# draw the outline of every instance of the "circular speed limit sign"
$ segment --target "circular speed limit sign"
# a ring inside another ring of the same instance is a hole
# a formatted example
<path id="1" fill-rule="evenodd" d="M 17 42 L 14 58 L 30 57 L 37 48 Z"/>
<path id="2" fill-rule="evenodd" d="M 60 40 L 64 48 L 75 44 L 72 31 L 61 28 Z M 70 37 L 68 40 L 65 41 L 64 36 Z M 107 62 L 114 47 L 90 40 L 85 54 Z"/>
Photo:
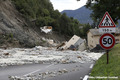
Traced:
<path id="1" fill-rule="evenodd" d="M 112 48 L 115 44 L 115 39 L 113 35 L 109 33 L 104 33 L 106 34 L 103 34 L 100 38 L 99 42 L 102 48 L 107 49 L 107 50 Z"/>

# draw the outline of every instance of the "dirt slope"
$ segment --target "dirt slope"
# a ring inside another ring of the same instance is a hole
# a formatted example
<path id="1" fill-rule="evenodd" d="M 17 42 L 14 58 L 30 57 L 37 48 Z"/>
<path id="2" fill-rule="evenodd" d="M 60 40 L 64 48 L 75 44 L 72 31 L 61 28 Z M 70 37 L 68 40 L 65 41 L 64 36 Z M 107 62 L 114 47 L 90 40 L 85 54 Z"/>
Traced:
<path id="1" fill-rule="evenodd" d="M 0 0 L 0 46 L 5 47 L 3 46 L 10 47 L 34 47 L 36 45 L 41 45 L 42 41 L 41 40 L 42 37 L 53 38 L 51 39 L 58 41 L 56 40 L 60 41 L 59 40 L 61 41 L 66 39 L 62 38 L 55 34 L 50 35 L 46 35 L 42 33 L 39 33 L 41 32 L 37 29 L 35 30 L 34 28 L 33 30 L 34 26 L 31 28 L 26 22 L 22 16 L 22 14 L 21 14 L 17 11 L 15 7 L 12 3 L 11 0 Z"/>

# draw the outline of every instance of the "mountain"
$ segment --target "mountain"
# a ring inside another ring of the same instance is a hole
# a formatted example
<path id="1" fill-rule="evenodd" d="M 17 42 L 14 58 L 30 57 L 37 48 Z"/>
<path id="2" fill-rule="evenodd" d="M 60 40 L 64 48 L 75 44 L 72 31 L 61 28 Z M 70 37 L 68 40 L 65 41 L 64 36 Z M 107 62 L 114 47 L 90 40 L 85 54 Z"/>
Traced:
<path id="1" fill-rule="evenodd" d="M 92 24 L 93 22 L 91 18 L 90 17 L 90 13 L 91 15 L 92 11 L 88 9 L 84 6 L 80 8 L 75 10 L 65 10 L 60 13 L 66 13 L 67 15 L 67 16 L 75 18 L 73 19 L 77 19 L 81 22 L 79 23 L 84 23 L 82 24 L 87 23 Z"/>
<path id="2" fill-rule="evenodd" d="M 72 17 L 75 19 L 79 20 L 81 24 L 82 23 L 85 24 L 83 23 L 88 24 L 86 23 L 92 24 L 93 22 L 93 21 L 90 16 L 90 15 L 92 12 L 92 10 L 90 10 L 84 6 L 80 8 L 75 10 L 65 10 L 60 13 L 66 13 L 67 16 Z M 120 20 L 118 20 L 118 24 L 116 25 L 117 27 L 120 26 Z"/>

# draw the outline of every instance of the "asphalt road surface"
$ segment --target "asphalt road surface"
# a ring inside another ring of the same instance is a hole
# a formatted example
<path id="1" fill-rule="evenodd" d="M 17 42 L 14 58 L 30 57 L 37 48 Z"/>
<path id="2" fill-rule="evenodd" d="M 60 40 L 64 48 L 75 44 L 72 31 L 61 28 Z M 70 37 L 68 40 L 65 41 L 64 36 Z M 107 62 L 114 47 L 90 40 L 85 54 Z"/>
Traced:
<path id="1" fill-rule="evenodd" d="M 24 76 L 24 77 L 29 75 L 30 74 L 38 74 L 42 72 L 50 71 L 54 71 L 62 69 L 65 69 L 70 72 L 66 73 L 64 73 L 60 75 L 56 75 L 55 77 L 48 77 L 42 80 L 83 80 L 84 77 L 90 73 L 94 63 L 70 63 L 68 64 L 31 64 L 16 66 L 10 66 L 4 67 L 0 67 L 0 80 L 9 80 L 8 77 L 8 76 L 12 75 L 13 76 Z"/>

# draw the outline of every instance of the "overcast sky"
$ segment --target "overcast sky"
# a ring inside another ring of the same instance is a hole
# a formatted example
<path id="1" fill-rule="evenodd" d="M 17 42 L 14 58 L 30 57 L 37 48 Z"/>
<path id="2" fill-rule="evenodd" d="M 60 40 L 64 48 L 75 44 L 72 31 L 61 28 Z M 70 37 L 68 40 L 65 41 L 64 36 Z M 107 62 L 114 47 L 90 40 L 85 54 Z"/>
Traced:
<path id="1" fill-rule="evenodd" d="M 79 0 L 81 1 L 73 0 L 49 0 L 52 2 L 54 9 L 58 9 L 60 12 L 64 10 L 74 10 L 80 8 L 81 6 L 85 5 L 87 0 Z"/>

